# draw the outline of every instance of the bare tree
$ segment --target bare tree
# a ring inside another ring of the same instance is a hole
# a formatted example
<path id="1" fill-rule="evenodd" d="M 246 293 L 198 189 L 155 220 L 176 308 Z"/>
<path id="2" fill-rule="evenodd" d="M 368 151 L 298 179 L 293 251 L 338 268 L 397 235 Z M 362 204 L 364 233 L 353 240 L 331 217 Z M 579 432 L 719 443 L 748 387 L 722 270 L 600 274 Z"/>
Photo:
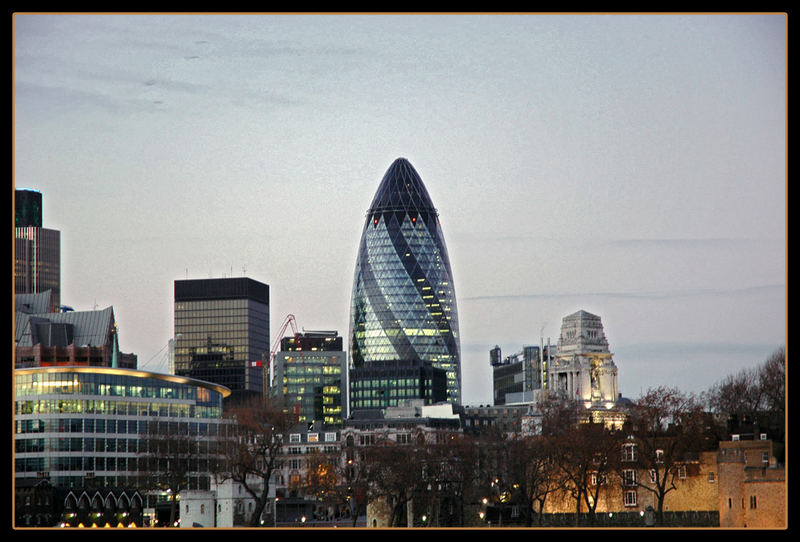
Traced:
<path id="1" fill-rule="evenodd" d="M 169 526 L 173 526 L 177 518 L 177 508 L 176 497 L 183 490 L 188 488 L 190 473 L 198 471 L 199 441 L 197 436 L 189 435 L 188 424 L 184 422 L 150 421 L 145 432 L 140 437 L 138 453 L 138 469 L 140 473 L 140 483 L 142 487 L 166 491 L 170 497 L 170 515 Z"/>
<path id="2" fill-rule="evenodd" d="M 729 375 L 711 387 L 705 394 L 707 403 L 711 411 L 723 418 L 725 426 L 721 428 L 721 433 L 760 431 L 769 433 L 772 440 L 779 444 L 776 454 L 779 458 L 783 458 L 783 448 L 786 426 L 786 357 L 785 347 L 781 346 L 774 351 L 762 364 L 751 369 L 744 369 L 733 375 Z"/>
<path id="3" fill-rule="evenodd" d="M 232 409 L 229 415 L 232 421 L 227 437 L 219 442 L 220 459 L 214 472 L 220 480 L 232 480 L 240 484 L 255 501 L 254 511 L 249 520 L 250 526 L 258 526 L 265 508 L 270 498 L 270 483 L 274 472 L 279 468 L 285 436 L 297 421 L 297 417 L 280 403 L 269 399 L 258 397 Z"/>
<path id="4" fill-rule="evenodd" d="M 472 439 L 454 431 L 440 429 L 429 434 L 429 442 L 424 446 L 416 446 L 417 456 L 423 467 L 421 484 L 418 488 L 419 493 L 415 498 L 415 502 L 419 502 L 426 518 L 425 525 L 433 527 L 463 525 L 465 499 L 474 480 L 475 472 L 474 465 L 476 448 Z"/>
<path id="5" fill-rule="evenodd" d="M 340 510 L 347 510 L 353 527 L 357 526 L 357 520 L 365 505 L 365 490 L 363 462 L 358 460 L 353 447 L 343 447 L 342 452 L 338 453 L 316 453 L 309 456 L 309 470 L 306 482 L 305 491 L 314 495 L 323 502 L 334 506 Z"/>
<path id="6" fill-rule="evenodd" d="M 785 427 L 786 405 L 786 356 L 785 347 L 780 347 L 769 356 L 759 369 L 759 382 L 762 392 L 763 408 L 776 416 L 777 420 L 777 426 L 782 429 Z M 781 442 L 784 440 L 782 432 L 779 436 Z"/>
<path id="7" fill-rule="evenodd" d="M 554 449 L 553 457 L 562 475 L 562 487 L 575 501 L 576 524 L 579 520 L 581 511 L 584 505 L 591 523 L 602 493 L 610 489 L 610 475 L 614 470 L 618 446 L 618 438 L 601 423 L 588 423 L 584 422 L 565 428 L 559 435 L 553 438 L 552 445 Z"/>
<path id="8" fill-rule="evenodd" d="M 759 373 L 757 369 L 743 369 L 737 373 L 726 377 L 712 387 L 708 394 L 708 403 L 712 411 L 738 417 L 738 422 L 751 422 L 757 415 L 762 406 L 763 398 L 763 392 L 759 382 Z"/>
<path id="9" fill-rule="evenodd" d="M 634 447 L 628 450 L 619 452 L 628 454 L 627 460 L 621 463 L 620 468 L 629 470 L 634 467 L 650 472 L 650 480 L 635 480 L 635 485 L 653 493 L 657 502 L 657 517 L 659 525 L 663 525 L 663 505 L 666 494 L 677 489 L 675 481 L 685 467 L 688 460 L 695 459 L 707 440 L 703 437 L 707 429 L 706 418 L 701 403 L 694 394 L 685 393 L 675 388 L 661 386 L 647 390 L 634 404 L 630 410 L 632 433 L 623 446 Z"/>
<path id="10" fill-rule="evenodd" d="M 540 523 L 542 518 L 541 513 L 548 495 L 558 487 L 559 474 L 555 461 L 555 449 L 548 438 L 540 436 L 509 438 L 501 450 L 504 458 L 501 469 L 501 477 L 497 480 L 498 484 L 501 479 L 506 481 L 504 490 L 509 492 L 513 502 L 519 504 L 526 526 L 532 526 L 534 505 L 538 505 L 538 514 Z"/>
<path id="11" fill-rule="evenodd" d="M 406 513 L 408 503 L 418 494 L 423 486 L 424 473 L 423 464 L 418 458 L 424 448 L 424 444 L 399 444 L 386 438 L 363 449 L 365 473 L 368 486 L 368 495 L 370 499 L 384 499 L 390 511 L 389 526 L 400 526 Z"/>

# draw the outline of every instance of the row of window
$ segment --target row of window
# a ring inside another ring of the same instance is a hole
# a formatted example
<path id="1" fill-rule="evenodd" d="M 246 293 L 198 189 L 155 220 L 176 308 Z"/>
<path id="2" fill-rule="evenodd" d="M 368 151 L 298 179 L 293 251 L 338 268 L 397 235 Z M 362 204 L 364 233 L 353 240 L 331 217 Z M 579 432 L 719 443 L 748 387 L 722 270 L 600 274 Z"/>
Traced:
<path id="1" fill-rule="evenodd" d="M 634 486 L 638 484 L 637 476 L 637 471 L 633 469 L 627 469 L 622 471 L 622 482 L 623 486 Z M 680 479 L 686 479 L 687 473 L 686 465 L 681 465 L 677 467 L 677 477 Z M 649 478 L 651 483 L 656 483 L 657 475 L 656 471 L 653 469 L 649 469 Z M 711 472 L 708 479 L 709 483 L 714 481 L 714 476 Z M 598 480 L 593 474 L 593 483 L 596 484 Z M 599 479 L 600 483 L 605 483 L 605 479 Z"/>
<path id="2" fill-rule="evenodd" d="M 352 405 L 354 409 L 359 408 L 382 408 L 399 406 L 403 402 L 407 400 L 403 398 L 373 399 L 364 399 L 352 398 Z M 427 392 L 427 397 L 431 397 L 430 391 Z"/>
<path id="3" fill-rule="evenodd" d="M 337 442 L 337 434 L 334 432 L 327 432 L 323 434 L 324 442 Z M 308 433 L 307 435 L 306 442 L 313 443 L 320 442 L 320 433 Z M 297 433 L 291 433 L 289 436 L 289 443 L 299 443 L 302 441 L 301 434 Z"/>
<path id="4" fill-rule="evenodd" d="M 296 372 L 323 371 L 324 374 L 339 374 L 342 370 L 342 358 L 338 355 L 320 355 L 312 352 L 304 351 L 304 355 L 290 355 L 292 356 L 281 355 L 275 359 L 282 361 L 286 372 Z"/>
<path id="5" fill-rule="evenodd" d="M 58 394 L 76 395 L 107 396 L 193 400 L 207 403 L 215 399 L 210 396 L 219 394 L 206 388 L 188 385 L 179 385 L 155 379 L 95 373 L 35 373 L 15 376 L 15 396 L 19 397 Z M 217 402 L 222 400 L 216 397 Z"/>
<path id="6" fill-rule="evenodd" d="M 288 385 L 321 384 L 330 384 L 324 388 L 336 389 L 335 393 L 339 393 L 339 385 L 341 381 L 340 378 L 316 376 L 294 376 L 288 375 L 283 378 L 284 385 Z"/>
<path id="7" fill-rule="evenodd" d="M 419 389 L 393 389 L 388 390 L 380 389 L 371 389 L 354 391 L 351 395 L 351 400 L 356 401 L 371 398 L 395 397 L 406 398 L 419 398 Z M 429 395 L 431 390 L 427 390 Z"/>
<path id="8" fill-rule="evenodd" d="M 399 379 L 388 379 L 366 380 L 357 380 L 353 381 L 351 387 L 356 390 L 379 387 L 380 388 L 384 388 L 389 387 L 394 388 L 403 387 L 410 388 L 408 387 L 419 388 L 420 384 L 420 378 L 401 378 Z M 430 381 L 426 380 L 423 383 L 428 386 Z"/>
<path id="9" fill-rule="evenodd" d="M 24 453 L 80 452 L 117 453 L 147 453 L 148 441 L 143 439 L 109 438 L 75 437 L 54 437 L 52 438 L 20 438 L 15 440 L 15 452 L 19 454 Z M 209 448 L 215 448 L 216 440 L 204 440 L 198 439 L 192 446 L 195 452 L 202 455 L 209 453 Z"/>
<path id="10" fill-rule="evenodd" d="M 37 415 L 60 414 L 91 414 L 125 416 L 139 416 L 183 418 L 217 418 L 221 416 L 221 406 L 207 406 L 182 403 L 166 403 L 79 399 L 40 399 L 38 400 L 21 400 L 15 401 L 15 414 L 20 415 L 33 414 Z"/>
<path id="11" fill-rule="evenodd" d="M 167 424 L 164 430 L 174 434 L 180 434 L 206 436 L 216 436 L 223 431 L 224 427 L 216 423 L 188 422 L 172 422 L 158 421 L 109 419 L 97 418 L 35 418 L 31 419 L 15 419 L 15 434 L 46 433 L 91 433 L 122 434 L 142 434 L 148 432 L 149 423 Z"/>
<path id="12" fill-rule="evenodd" d="M 136 487 L 140 481 L 138 476 L 134 474 L 96 474 L 92 479 L 92 485 L 95 487 Z M 64 488 L 81 488 L 86 487 L 87 481 L 87 477 L 83 474 L 79 475 L 51 475 L 50 480 L 54 486 Z M 188 489 L 197 490 L 209 490 L 210 486 L 210 476 L 207 474 L 189 475 L 188 482 Z"/>
<path id="13" fill-rule="evenodd" d="M 753 495 L 749 497 L 750 510 L 751 509 L 757 509 L 757 496 Z M 732 498 L 728 498 L 728 506 L 730 510 L 732 507 Z M 741 500 L 741 506 L 744 510 L 745 506 L 745 500 L 743 497 Z"/>
<path id="14" fill-rule="evenodd" d="M 258 307 L 267 307 L 262 303 L 254 303 L 250 300 L 245 298 L 232 298 L 230 299 L 211 299 L 203 300 L 181 301 L 175 302 L 175 311 L 177 312 L 201 310 L 205 309 L 220 310 L 245 309 L 249 308 L 253 310 Z"/>
<path id="15" fill-rule="evenodd" d="M 36 457 L 15 458 L 15 473 L 66 472 L 72 471 L 97 472 L 139 472 L 140 468 L 144 470 L 148 470 L 146 463 L 147 459 L 133 456 L 83 456 Z M 209 472 L 209 459 L 196 459 L 189 464 L 190 471 L 198 473 Z"/>

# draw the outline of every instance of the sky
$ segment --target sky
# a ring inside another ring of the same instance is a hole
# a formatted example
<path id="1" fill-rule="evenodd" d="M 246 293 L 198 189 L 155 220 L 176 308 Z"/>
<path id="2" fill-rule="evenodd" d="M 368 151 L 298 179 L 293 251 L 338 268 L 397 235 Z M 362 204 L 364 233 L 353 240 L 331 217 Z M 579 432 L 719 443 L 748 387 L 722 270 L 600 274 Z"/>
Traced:
<path id="1" fill-rule="evenodd" d="M 140 369 L 167 372 L 167 344 L 173 333 L 174 280 L 247 276 L 270 285 L 271 344 L 289 313 L 300 330 L 336 330 L 346 338 L 357 249 L 367 209 L 387 168 L 398 157 L 407 158 L 419 173 L 438 211 L 452 266 L 460 326 L 463 404 L 492 403 L 490 351 L 497 344 L 507 356 L 530 344 L 557 343 L 563 317 L 582 309 L 601 317 L 617 371 L 619 392 L 630 399 L 661 384 L 699 393 L 730 374 L 759 365 L 786 340 L 787 284 L 787 19 L 779 14 L 17 14 L 13 18 L 13 170 L 15 187 L 42 191 L 44 227 L 61 231 L 62 303 L 81 311 L 114 306 L 122 351 L 138 354 Z"/>

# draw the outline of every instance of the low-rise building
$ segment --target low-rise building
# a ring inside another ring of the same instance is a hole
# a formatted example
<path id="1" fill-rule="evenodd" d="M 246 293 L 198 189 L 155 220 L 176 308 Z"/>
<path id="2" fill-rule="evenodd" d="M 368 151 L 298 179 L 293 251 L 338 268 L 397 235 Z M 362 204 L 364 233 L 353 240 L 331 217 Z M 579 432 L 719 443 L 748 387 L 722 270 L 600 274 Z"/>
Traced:
<path id="1" fill-rule="evenodd" d="M 773 450 L 773 442 L 765 438 L 756 440 L 734 440 L 720 442 L 717 457 L 719 473 L 719 482 L 718 503 L 721 527 L 760 528 L 764 529 L 783 528 L 788 527 L 787 486 L 785 466 L 777 462 Z"/>
<path id="2" fill-rule="evenodd" d="M 137 367 L 137 355 L 119 351 L 118 328 L 112 306 L 99 310 L 83 311 L 43 312 L 49 303 L 50 295 L 48 291 L 38 294 L 19 294 L 15 296 L 15 325 L 14 352 L 16 368 L 63 366 L 115 367 L 133 369 Z"/>

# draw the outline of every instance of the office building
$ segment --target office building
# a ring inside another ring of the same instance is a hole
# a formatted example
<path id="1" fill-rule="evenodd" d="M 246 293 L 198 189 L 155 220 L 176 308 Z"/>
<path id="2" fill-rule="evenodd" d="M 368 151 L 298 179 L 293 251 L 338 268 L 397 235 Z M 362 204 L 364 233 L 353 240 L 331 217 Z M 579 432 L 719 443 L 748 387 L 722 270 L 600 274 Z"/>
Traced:
<path id="1" fill-rule="evenodd" d="M 327 426 L 340 426 L 347 414 L 347 357 L 343 347 L 343 340 L 337 331 L 309 331 L 281 339 L 280 351 L 275 353 L 273 382 L 271 388 L 271 396 L 283 398 L 285 404 L 299 416 L 299 421 L 310 423 L 319 422 Z"/>
<path id="2" fill-rule="evenodd" d="M 15 228 L 26 227 L 42 227 L 42 195 L 40 191 L 27 189 L 15 189 Z"/>
<path id="3" fill-rule="evenodd" d="M 499 346 L 495 346 L 490 352 L 490 362 L 493 372 L 493 405 L 500 405 L 522 403 L 529 403 L 535 401 L 539 391 L 547 388 L 548 366 L 554 355 L 556 349 L 549 344 L 543 345 L 524 346 L 521 351 L 509 356 L 503 357 Z"/>
<path id="4" fill-rule="evenodd" d="M 467 434 L 476 435 L 490 431 L 496 432 L 511 438 L 518 437 L 523 434 L 523 420 L 529 409 L 529 405 L 525 404 L 498 405 L 490 405 L 468 406 L 464 407 L 463 431 Z"/>
<path id="5" fill-rule="evenodd" d="M 377 362 L 414 363 L 429 363 L 447 374 L 447 401 L 458 404 L 461 399 L 460 351 L 456 300 L 450 263 L 438 214 L 418 173 L 406 158 L 397 158 L 387 170 L 370 205 L 363 228 L 356 263 L 351 301 L 349 345 L 352 364 L 358 372 Z"/>
<path id="6" fill-rule="evenodd" d="M 232 393 L 227 402 L 236 403 L 255 396 L 265 396 L 267 383 L 267 361 L 269 354 L 269 286 L 249 278 L 237 278 L 178 280 L 174 281 L 174 370 L 176 375 L 189 377 L 218 384 L 230 389 Z"/>
<path id="7" fill-rule="evenodd" d="M 14 352 L 16 368 L 60 366 L 87 366 L 136 369 L 138 357 L 134 354 L 121 352 L 119 346 L 119 331 L 112 306 L 101 310 L 81 311 L 46 312 L 51 305 L 51 290 L 37 294 L 21 294 L 15 296 L 15 337 Z"/>
<path id="8" fill-rule="evenodd" d="M 350 414 L 362 409 L 384 409 L 390 407 L 396 407 L 406 401 L 417 399 L 428 405 L 447 401 L 448 383 L 446 371 L 431 364 L 419 361 L 393 360 L 378 360 L 350 370 Z"/>
<path id="9" fill-rule="evenodd" d="M 61 286 L 60 273 L 60 231 L 42 227 L 42 197 L 40 192 L 29 190 L 15 190 L 15 226 L 14 249 L 15 258 L 14 275 L 14 294 L 34 294 L 50 290 L 52 294 L 49 312 L 55 312 L 59 310 Z"/>
<path id="10" fill-rule="evenodd" d="M 187 378 L 135 370 L 92 367 L 65 366 L 18 369 L 14 371 L 14 463 L 16 483 L 20 489 L 27 487 L 35 480 L 47 480 L 54 488 L 136 488 L 142 475 L 149 474 L 142 471 L 147 437 L 158 424 L 168 426 L 169 434 L 184 435 L 206 441 L 223 433 L 222 400 L 231 392 L 222 386 Z M 209 489 L 212 447 L 200 444 L 193 469 L 189 474 L 189 487 L 195 489 Z M 89 492 L 90 502 L 95 492 Z"/>

